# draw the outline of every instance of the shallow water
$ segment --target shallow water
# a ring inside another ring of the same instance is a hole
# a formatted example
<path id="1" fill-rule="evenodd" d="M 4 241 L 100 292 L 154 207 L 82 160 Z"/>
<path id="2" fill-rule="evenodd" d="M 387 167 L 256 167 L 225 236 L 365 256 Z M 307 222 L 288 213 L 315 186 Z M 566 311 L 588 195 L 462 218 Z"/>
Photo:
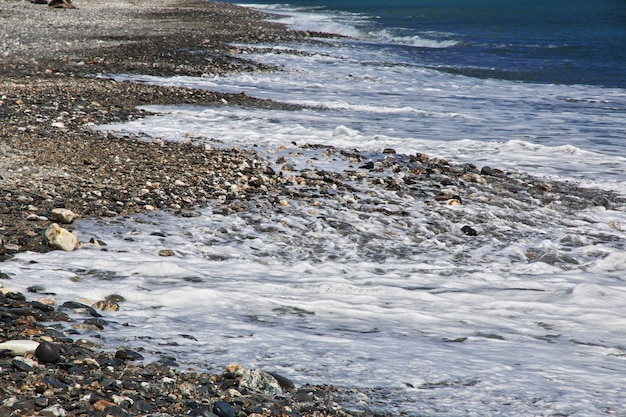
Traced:
<path id="1" fill-rule="evenodd" d="M 58 301 L 86 299 L 95 302 L 114 292 L 127 298 L 119 312 L 106 314 L 111 324 L 97 335 L 85 333 L 110 349 L 123 345 L 145 348 L 151 361 L 164 355 L 176 357 L 181 366 L 218 371 L 230 362 L 279 372 L 299 383 L 323 383 L 366 388 L 351 407 L 367 406 L 409 415 L 626 415 L 626 282 L 626 209 L 610 192 L 626 195 L 624 146 L 626 95 L 623 90 L 593 86 L 533 84 L 462 76 L 415 67 L 397 55 L 353 41 L 339 41 L 325 46 L 237 47 L 244 57 L 285 66 L 283 72 L 197 78 L 161 78 L 118 75 L 114 78 L 233 92 L 311 106 L 299 111 L 260 110 L 233 106 L 150 106 L 158 115 L 125 124 L 97 127 L 115 132 L 143 134 L 148 139 L 191 140 L 214 146 L 250 148 L 274 162 L 276 171 L 291 165 L 282 175 L 305 176 L 325 171 L 343 174 L 354 189 L 291 187 L 309 198 L 292 198 L 288 193 L 238 202 L 246 210 L 228 215 L 213 207 L 200 208 L 190 218 L 159 212 L 118 219 L 81 220 L 76 229 L 83 243 L 94 237 L 106 243 L 106 251 L 87 247 L 71 253 L 22 254 L 2 267 L 16 290 L 42 284 Z M 564 194 L 550 202 L 534 197 L 522 179 L 515 193 L 473 183 L 459 188 L 463 204 L 450 207 L 431 198 L 441 190 L 428 181 L 397 191 L 376 182 L 377 178 L 403 181 L 408 175 L 404 156 L 419 153 L 504 169 L 514 178 L 521 171 L 591 189 L 588 205 Z M 157 256 L 160 249 L 174 249 L 175 257 Z M 471 237 L 460 231 L 467 224 L 479 233 Z M 370 161 L 381 171 L 360 168 Z M 394 148 L 398 154 L 381 153 L 386 148 Z M 605 194 L 613 203 L 602 204 Z"/>

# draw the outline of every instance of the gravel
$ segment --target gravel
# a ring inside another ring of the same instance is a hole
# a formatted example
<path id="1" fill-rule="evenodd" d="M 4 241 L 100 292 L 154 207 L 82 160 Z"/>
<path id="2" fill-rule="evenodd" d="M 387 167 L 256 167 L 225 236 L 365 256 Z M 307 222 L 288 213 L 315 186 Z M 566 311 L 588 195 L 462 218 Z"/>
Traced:
<path id="1" fill-rule="evenodd" d="M 211 200 L 221 202 L 217 209 L 227 213 L 244 210 L 247 200 L 257 198 L 280 211 L 281 196 L 309 200 L 312 196 L 351 193 L 351 183 L 362 182 L 370 187 L 410 194 L 441 204 L 460 204 L 467 195 L 496 203 L 512 198 L 527 205 L 560 202 L 564 210 L 574 211 L 598 204 L 608 207 L 624 204 L 623 199 L 611 194 L 543 180 L 470 164 L 458 165 L 424 155 L 396 155 L 392 149 L 373 156 L 331 148 L 323 151 L 360 163 L 358 172 L 290 172 L 250 151 L 201 145 L 198 137 L 175 143 L 148 141 L 136 136 L 117 137 L 89 128 L 94 125 L 130 120 L 147 115 L 136 106 L 148 104 L 222 104 L 288 109 L 293 106 L 246 96 L 110 80 L 106 74 L 202 75 L 244 71 L 280 70 L 243 59 L 229 46 L 233 43 L 312 41 L 309 33 L 291 31 L 280 25 L 263 20 L 267 15 L 233 5 L 195 0 L 175 0 L 165 3 L 144 0 L 75 0 L 73 9 L 59 9 L 23 1 L 0 0 L 0 239 L 0 261 L 24 250 L 50 251 L 42 236 L 54 207 L 68 208 L 83 218 L 126 215 L 160 208 L 184 215 Z M 50 343 L 46 348 L 51 356 L 14 357 L 0 350 L 0 415 L 116 416 L 139 415 L 179 416 L 309 415 L 318 416 L 372 415 L 371 410 L 346 411 L 341 399 L 359 398 L 360 393 L 330 386 L 285 387 L 282 396 L 267 395 L 242 386 L 242 375 L 226 369 L 220 376 L 176 371 L 168 361 L 143 365 L 132 346 L 111 354 L 88 345 L 71 329 L 99 330 L 107 324 L 91 306 L 69 306 L 63 309 L 28 300 L 22 293 L 0 295 L 0 342 L 21 339 Z M 462 196 L 441 193 L 448 184 L 457 187 Z M 106 314 L 113 303 L 104 300 L 95 304 Z M 477 232 L 468 226 L 462 232 L 472 237 Z M 389 216 L 403 216 L 380 208 Z"/>
<path id="2" fill-rule="evenodd" d="M 110 216 L 134 213 L 147 207 L 180 209 L 200 204 L 223 193 L 214 183 L 239 183 L 243 174 L 232 167 L 247 165 L 247 175 L 266 168 L 254 162 L 256 155 L 237 150 L 209 150 L 189 143 L 177 144 L 147 143 L 136 137 L 116 138 L 89 128 L 93 125 L 130 120 L 147 114 L 135 107 L 144 104 L 221 104 L 224 99 L 231 104 L 269 108 L 289 108 L 283 104 L 252 98 L 242 94 L 221 94 L 191 89 L 145 85 L 140 83 L 118 83 L 105 76 L 111 73 L 136 73 L 158 75 L 191 75 L 214 74 L 236 71 L 259 71 L 269 69 L 235 56 L 229 45 L 234 42 L 306 40 L 308 34 L 288 30 L 280 25 L 262 20 L 267 15 L 228 4 L 189 0 L 178 0 L 164 5 L 149 1 L 97 0 L 74 3 L 75 9 L 58 9 L 22 1 L 0 0 L 0 161 L 0 234 L 3 244 L 0 250 L 0 259 L 6 259 L 16 252 L 26 250 L 48 251 L 41 238 L 46 222 L 26 219 L 45 219 L 55 207 L 68 208 L 82 216 Z"/>
<path id="3" fill-rule="evenodd" d="M 10 259 L 15 252 L 30 250 L 44 252 L 51 250 L 42 237 L 53 208 L 66 207 L 82 217 L 116 216 L 164 208 L 182 214 L 212 198 L 224 202 L 224 210 L 233 210 L 232 201 L 282 185 L 285 181 L 254 153 L 237 149 L 217 149 L 196 145 L 196 137 L 182 143 L 149 142 L 134 136 L 114 137 L 89 126 L 130 120 L 147 114 L 135 107 L 144 104 L 228 104 L 286 109 L 291 106 L 246 96 L 113 81 L 105 74 L 130 73 L 161 75 L 200 75 L 273 69 L 242 59 L 228 46 L 232 43 L 306 41 L 309 34 L 290 31 L 280 25 L 262 20 L 266 15 L 232 5 L 194 0 L 175 0 L 165 4 L 146 0 L 75 0 L 73 10 L 22 1 L 0 0 L 0 237 L 0 260 Z M 156 363 L 143 363 L 141 353 L 127 347 L 109 354 L 81 337 L 82 332 L 99 332 L 107 324 L 102 317 L 117 304 L 102 299 L 95 307 L 70 304 L 57 307 L 27 298 L 40 296 L 38 288 L 30 288 L 34 294 L 0 293 L 0 343 L 21 340 L 39 343 L 40 349 L 22 356 L 0 348 L 0 414 L 8 416 L 36 415 L 49 416 L 217 416 L 273 415 L 352 416 L 340 404 L 343 391 L 330 385 L 293 387 L 286 379 L 257 370 L 230 368 L 218 375 L 176 371 L 175 358 L 166 358 Z M 246 374 L 284 386 L 269 392 L 246 381 Z M 0 280 L 11 279 L 0 272 Z"/>

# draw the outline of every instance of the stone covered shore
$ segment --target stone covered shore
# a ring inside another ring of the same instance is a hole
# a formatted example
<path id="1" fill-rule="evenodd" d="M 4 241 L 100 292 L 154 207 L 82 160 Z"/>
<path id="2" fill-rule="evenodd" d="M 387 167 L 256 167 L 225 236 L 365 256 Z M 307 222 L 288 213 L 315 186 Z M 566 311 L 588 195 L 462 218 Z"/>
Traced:
<path id="1" fill-rule="evenodd" d="M 65 207 L 83 216 L 113 216 L 135 213 L 148 207 L 182 209 L 199 204 L 221 192 L 216 183 L 239 183 L 241 172 L 231 169 L 256 156 L 236 150 L 208 150 L 197 146 L 148 143 L 132 137 L 117 138 L 92 130 L 89 126 L 129 120 L 145 115 L 135 107 L 144 104 L 220 103 L 225 99 L 229 104 L 270 107 L 283 105 L 252 98 L 242 94 L 229 95 L 190 89 L 115 82 L 102 74 L 131 73 L 162 75 L 194 75 L 217 74 L 233 71 L 257 71 L 266 69 L 239 57 L 230 50 L 229 43 L 262 41 L 279 42 L 306 38 L 306 34 L 290 31 L 279 25 L 263 21 L 263 14 L 227 4 L 190 0 L 178 0 L 165 4 L 148 1 L 96 0 L 74 3 L 77 9 L 54 9 L 25 1 L 0 0 L 0 191 L 0 235 L 3 241 L 0 257 L 5 259 L 16 251 L 47 249 L 41 245 L 43 223 L 26 219 L 46 218 L 54 207 Z M 155 185 L 146 191 L 146 182 Z"/>
<path id="2" fill-rule="evenodd" d="M 105 75 L 112 73 L 198 76 L 239 71 L 273 70 L 245 60 L 230 47 L 232 43 L 311 41 L 309 33 L 296 32 L 263 20 L 263 14 L 227 4 L 190 0 L 161 3 L 145 0 L 75 0 L 75 9 L 56 9 L 26 1 L 0 0 L 0 251 L 3 261 L 23 250 L 50 251 L 43 237 L 53 208 L 68 208 L 83 218 L 123 216 L 147 210 L 164 209 L 183 216 L 210 201 L 220 201 L 223 213 L 243 211 L 246 199 L 259 198 L 280 209 L 280 195 L 305 200 L 332 187 L 332 195 L 352 192 L 350 183 L 361 180 L 374 189 L 413 194 L 436 204 L 459 204 L 467 198 L 501 204 L 512 198 L 522 206 L 558 202 L 560 211 L 576 211 L 592 205 L 614 206 L 625 202 L 616 196 L 486 167 L 458 165 L 424 155 L 396 155 L 390 148 L 373 157 L 354 150 L 326 149 L 330 153 L 353 161 L 358 170 L 339 172 L 292 172 L 248 150 L 211 148 L 194 144 L 194 137 L 183 143 L 148 142 L 137 136 L 116 137 L 90 128 L 94 125 L 131 120 L 147 114 L 135 107 L 146 104 L 228 104 L 269 108 L 288 108 L 285 104 L 234 94 L 113 81 Z M 16 346 L 0 345 L 0 415 L 91 416 L 237 416 L 302 415 L 325 416 L 370 415 L 378 413 L 354 406 L 364 393 L 327 385 L 294 387 L 278 375 L 231 367 L 218 376 L 178 370 L 174 359 L 147 364 L 131 345 L 107 354 L 80 336 L 85 332 L 97 332 L 106 325 L 107 309 L 115 307 L 115 296 L 96 305 L 106 311 L 77 303 L 50 305 L 40 288 L 32 287 L 27 295 L 11 292 L 0 295 L 0 344 L 18 341 Z M 376 209 L 391 217 L 405 215 L 382 206 Z M 0 287 L 10 288 L 10 277 L 0 274 Z M 11 351 L 26 348 L 26 356 L 14 356 Z M 470 235 L 477 233 L 470 226 L 461 232 Z"/>
<path id="3" fill-rule="evenodd" d="M 307 39 L 308 34 L 289 31 L 281 25 L 265 22 L 261 13 L 226 4 L 192 0 L 178 0 L 162 3 L 145 0 L 76 0 L 74 9 L 54 8 L 26 1 L 0 0 L 0 238 L 0 258 L 5 261 L 22 250 L 49 251 L 42 234 L 51 222 L 52 208 L 68 208 L 82 217 L 117 216 L 155 209 L 167 209 L 180 213 L 216 198 L 224 200 L 233 185 L 239 185 L 239 194 L 253 188 L 247 183 L 251 177 L 274 176 L 271 168 L 252 153 L 236 149 L 210 149 L 191 143 L 176 144 L 147 142 L 135 137 L 112 137 L 89 128 L 94 125 L 130 120 L 147 114 L 135 107 L 144 104 L 222 103 L 269 108 L 285 108 L 282 104 L 260 100 L 241 94 L 230 95 L 189 89 L 114 82 L 105 75 L 109 73 L 134 73 L 160 75 L 202 75 L 267 69 L 237 56 L 229 47 L 232 42 L 281 42 Z M 79 329 L 96 331 L 106 324 L 105 313 L 81 304 L 54 306 L 42 301 L 37 287 L 29 294 L 0 291 L 0 416 L 182 416 L 304 415 L 325 416 L 351 416 L 340 404 L 345 392 L 330 385 L 294 387 L 278 375 L 232 367 L 217 376 L 177 370 L 174 359 L 147 364 L 131 347 L 107 354 L 81 337 Z M 10 277 L 1 274 L 0 287 L 10 288 Z M 268 180 L 266 187 L 280 186 L 275 180 Z M 111 303 L 104 300 L 100 306 L 106 310 Z"/>

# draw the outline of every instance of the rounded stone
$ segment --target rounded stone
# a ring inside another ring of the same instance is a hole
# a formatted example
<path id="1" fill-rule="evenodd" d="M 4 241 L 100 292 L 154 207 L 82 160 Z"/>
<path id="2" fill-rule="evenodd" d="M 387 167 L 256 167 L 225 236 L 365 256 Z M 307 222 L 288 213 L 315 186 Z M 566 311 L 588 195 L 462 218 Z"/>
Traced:
<path id="1" fill-rule="evenodd" d="M 466 225 L 461 228 L 461 231 L 469 236 L 476 236 L 478 235 L 477 231 L 470 226 Z"/>
<path id="2" fill-rule="evenodd" d="M 35 355 L 38 361 L 45 363 L 54 363 L 59 361 L 61 357 L 60 353 L 60 349 L 58 345 L 48 342 L 42 341 L 39 345 L 35 351 Z"/>
<path id="3" fill-rule="evenodd" d="M 220 401 L 215 402 L 213 406 L 213 413 L 220 417 L 235 417 L 235 412 L 233 408 L 228 402 L 220 400 Z"/>
<path id="4" fill-rule="evenodd" d="M 130 361 L 140 360 L 144 359 L 143 355 L 142 355 L 137 352 L 127 349 L 119 349 L 115 354 L 115 358 L 125 360 L 132 360 Z"/>

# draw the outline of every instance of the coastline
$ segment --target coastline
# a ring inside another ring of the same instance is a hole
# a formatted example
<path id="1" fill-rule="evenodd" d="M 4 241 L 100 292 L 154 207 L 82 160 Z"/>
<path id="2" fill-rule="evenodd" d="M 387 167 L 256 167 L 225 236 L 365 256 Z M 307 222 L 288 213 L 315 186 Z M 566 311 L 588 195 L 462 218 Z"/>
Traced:
<path id="1" fill-rule="evenodd" d="M 114 137 L 89 127 L 142 117 L 147 113 L 135 107 L 144 104 L 212 104 L 226 101 L 232 105 L 286 108 L 283 104 L 246 96 L 113 81 L 99 74 L 132 73 L 159 75 L 202 75 L 267 69 L 238 57 L 228 46 L 235 42 L 280 42 L 306 39 L 308 34 L 290 31 L 283 26 L 263 20 L 264 14 L 228 4 L 193 0 L 177 0 L 161 6 L 145 0 L 75 1 L 75 9 L 56 9 L 24 1 L 2 0 L 0 4 L 0 36 L 5 40 L 0 51 L 0 213 L 1 237 L 0 260 L 9 260 L 17 251 L 50 251 L 43 237 L 53 207 L 69 208 L 83 218 L 112 217 L 165 208 L 181 215 L 211 199 L 226 195 L 225 185 L 241 183 L 243 178 L 268 171 L 267 163 L 257 162 L 253 153 L 236 149 L 221 150 L 184 143 L 147 142 L 137 137 Z M 1 342 L 52 344 L 56 357 L 48 361 L 32 350 L 23 356 L 5 348 L 0 356 L 0 412 L 4 415 L 126 416 L 131 415 L 217 415 L 227 417 L 238 415 L 292 414 L 324 416 L 351 416 L 340 404 L 341 389 L 330 386 L 293 387 L 288 380 L 259 371 L 228 368 L 220 376 L 177 370 L 175 360 L 139 365 L 135 363 L 142 355 L 128 347 L 109 354 L 81 338 L 75 329 L 98 332 L 107 322 L 93 307 L 79 304 L 55 306 L 34 288 L 28 296 L 10 291 L 10 277 L 3 274 L 0 288 Z M 245 385 L 247 374 L 254 375 L 275 388 Z M 102 309 L 112 308 L 106 300 Z"/>
<path id="2" fill-rule="evenodd" d="M 22 41 L 4 50 L 0 63 L 0 171 L 3 260 L 22 250 L 49 251 L 41 237 L 52 207 L 67 207 L 85 218 L 122 216 L 153 209 L 166 209 L 182 216 L 211 199 L 225 200 L 221 209 L 227 213 L 244 209 L 229 197 L 228 187 L 236 184 L 240 195 L 284 195 L 305 200 L 310 198 L 305 188 L 299 192 L 289 189 L 289 177 L 276 175 L 279 168 L 250 151 L 207 148 L 195 145 L 192 137 L 185 143 L 147 142 L 135 136 L 117 137 L 93 130 L 89 126 L 140 118 L 148 113 L 135 108 L 144 104 L 214 104 L 226 100 L 229 104 L 285 109 L 284 104 L 233 94 L 114 81 L 106 78 L 107 73 L 129 73 L 163 75 L 197 75 L 268 69 L 233 55 L 228 43 L 305 41 L 308 36 L 262 20 L 265 15 L 232 5 L 182 0 L 159 7 L 144 0 L 129 2 L 118 0 L 75 3 L 77 10 L 56 10 L 32 3 L 0 0 L 0 31 L 5 39 L 18 36 Z M 1 300 L 6 325 L 2 338 L 48 340 L 62 347 L 63 361 L 47 365 L 4 356 L 0 377 L 6 398 L 14 398 L 0 410 L 14 416 L 19 406 L 44 416 L 43 410 L 58 404 L 70 415 L 209 415 L 231 415 L 215 404 L 222 400 L 232 405 L 235 414 L 346 415 L 379 413 L 346 411 L 340 400 L 353 395 L 333 386 L 286 388 L 282 396 L 271 397 L 241 386 L 241 375 L 228 371 L 219 376 L 176 371 L 167 361 L 143 366 L 134 365 L 131 346 L 119 355 L 100 352 L 97 347 L 83 346 L 80 333 L 66 334 L 58 323 L 70 319 L 81 330 L 98 332 L 102 317 L 92 316 L 90 306 L 65 307 L 54 310 L 24 299 L 21 294 L 11 294 Z M 397 182 L 392 172 L 405 172 L 422 157 L 440 178 L 415 169 L 408 178 L 423 187 L 426 196 L 442 203 L 461 203 L 457 196 L 437 194 L 439 180 L 466 178 L 475 199 L 506 195 L 528 205 L 562 201 L 564 212 L 599 204 L 607 208 L 623 201 L 608 193 L 600 195 L 568 184 L 550 183 L 529 176 L 455 165 L 423 155 L 399 156 L 395 162 L 386 159 L 391 150 L 370 167 L 359 166 L 360 171 L 298 177 L 308 185 L 332 184 L 339 193 L 349 191 L 350 174 L 358 174 L 370 186 L 399 191 L 412 184 Z M 349 156 L 360 163 L 366 161 L 355 149 Z M 380 207 L 376 209 L 388 216 L 405 215 Z M 255 184 L 249 179 L 265 176 L 270 180 Z M 149 393 L 136 387 L 143 383 L 151 384 Z M 366 174 L 380 168 L 380 177 Z M 28 30 L 34 20 L 38 30 Z M 67 318 L 56 313 L 71 311 Z M 32 299 L 44 296 L 33 291 Z M 10 280 L 0 282 L 10 288 Z"/>
<path id="3" fill-rule="evenodd" d="M 290 31 L 279 25 L 264 21 L 261 13 L 227 4 L 184 0 L 161 7 L 142 1 L 115 0 L 75 3 L 76 9 L 55 9 L 27 2 L 3 1 L 0 17 L 2 23 L 0 32 L 6 41 L 0 59 L 0 139 L 0 186 L 4 190 L 0 205 L 3 245 L 0 255 L 4 260 L 16 252 L 27 250 L 46 250 L 40 240 L 44 222 L 25 220 L 30 213 L 45 218 L 53 207 L 65 207 L 83 216 L 110 216 L 130 214 L 152 207 L 182 209 L 207 200 L 206 189 L 197 183 L 188 185 L 183 192 L 173 183 L 187 171 L 210 172 L 204 161 L 220 159 L 217 150 L 208 152 L 203 149 L 186 145 L 150 144 L 135 138 L 113 138 L 89 128 L 94 125 L 119 122 L 140 117 L 147 113 L 135 107 L 144 104 L 209 104 L 222 102 L 246 106 L 274 107 L 283 105 L 249 97 L 243 94 L 222 94 L 205 91 L 116 82 L 99 75 L 110 73 L 136 73 L 158 75 L 186 75 L 219 74 L 231 71 L 253 71 L 265 69 L 230 52 L 229 42 L 261 40 L 276 42 L 306 38 L 304 34 Z M 146 181 L 158 182 L 163 193 L 181 195 L 179 200 L 164 202 L 157 196 L 143 195 Z M 145 169 L 145 161 L 158 161 L 158 170 Z M 246 158 L 245 152 L 236 152 L 239 158 Z M 180 165 L 184 153 L 187 165 Z M 115 170 L 110 168 L 117 159 Z"/>

